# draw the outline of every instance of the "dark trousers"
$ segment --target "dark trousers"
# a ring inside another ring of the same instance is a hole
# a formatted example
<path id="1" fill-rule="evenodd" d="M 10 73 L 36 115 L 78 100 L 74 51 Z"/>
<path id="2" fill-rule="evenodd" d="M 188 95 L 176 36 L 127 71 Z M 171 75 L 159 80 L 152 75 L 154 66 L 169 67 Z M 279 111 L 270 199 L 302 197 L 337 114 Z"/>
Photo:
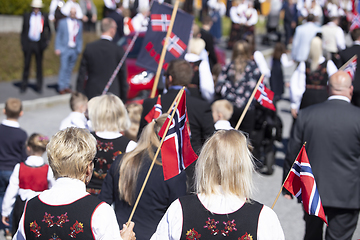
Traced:
<path id="1" fill-rule="evenodd" d="M 37 82 L 36 87 L 39 89 L 43 88 L 42 87 L 43 78 L 42 69 L 42 65 L 43 51 L 40 46 L 40 42 L 36 42 L 30 41 L 28 45 L 27 49 L 23 49 L 24 55 L 24 66 L 23 77 L 22 86 L 20 86 L 24 89 L 27 87 L 28 83 L 29 73 L 32 54 L 35 54 L 36 62 L 36 74 Z"/>
<path id="2" fill-rule="evenodd" d="M 328 225 L 326 229 L 325 240 L 351 240 L 354 232 L 356 228 L 359 214 L 359 209 L 345 209 L 328 207 L 324 207 L 324 212 L 327 217 Z M 305 233 L 304 240 L 323 240 L 323 221 L 318 217 L 310 215 L 304 212 L 305 228 Z"/>

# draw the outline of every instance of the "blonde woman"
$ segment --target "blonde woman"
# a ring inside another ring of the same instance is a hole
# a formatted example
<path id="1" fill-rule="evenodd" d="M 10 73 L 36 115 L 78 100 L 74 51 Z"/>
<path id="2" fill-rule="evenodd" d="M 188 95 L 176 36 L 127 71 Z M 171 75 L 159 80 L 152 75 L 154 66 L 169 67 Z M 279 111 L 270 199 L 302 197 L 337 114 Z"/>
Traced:
<path id="1" fill-rule="evenodd" d="M 328 96 L 326 87 L 329 77 L 339 70 L 331 60 L 326 60 L 323 55 L 322 44 L 322 40 L 318 37 L 314 37 L 311 42 L 309 56 L 307 61 L 300 62 L 297 68 L 293 74 L 290 81 L 290 90 L 291 112 L 292 115 L 295 119 L 299 110 L 308 106 L 325 101 Z"/>
<path id="2" fill-rule="evenodd" d="M 85 185 L 90 181 L 93 170 L 93 162 L 96 152 L 96 140 L 87 130 L 73 127 L 58 132 L 51 138 L 49 143 L 46 148 L 50 166 L 53 171 L 56 181 L 52 188 L 41 193 L 37 196 L 31 199 L 26 203 L 24 212 L 19 223 L 19 228 L 13 239 L 39 239 L 40 235 L 42 239 L 68 239 L 72 238 L 81 239 L 112 239 L 135 240 L 135 234 L 131 231 L 135 223 L 130 223 L 129 228 L 125 226 L 120 234 L 119 226 L 117 225 L 113 209 L 108 205 L 87 193 Z"/>
<path id="3" fill-rule="evenodd" d="M 151 122 L 144 128 L 141 135 L 136 148 L 131 152 L 117 158 L 111 167 L 104 181 L 99 198 L 104 201 L 110 204 L 115 203 L 115 210 L 118 222 L 120 224 L 127 221 L 149 168 L 156 150 L 160 143 L 159 137 L 157 134 L 166 119 L 167 114 L 163 114 L 158 119 Z M 148 240 L 155 231 L 157 225 L 171 203 L 177 198 L 186 194 L 186 176 L 185 172 L 165 182 L 162 167 L 161 159 L 159 156 L 155 164 L 134 215 L 132 220 L 136 223 L 135 232 L 138 240 Z"/>
<path id="4" fill-rule="evenodd" d="M 174 240 L 183 239 L 211 239 L 216 236 L 226 237 L 223 239 L 251 239 L 280 240 L 285 238 L 279 221 L 274 211 L 267 207 L 251 199 L 253 188 L 252 176 L 254 172 L 254 165 L 251 154 L 247 146 L 247 140 L 244 134 L 235 130 L 219 130 L 205 143 L 196 164 L 195 173 L 196 195 L 192 195 L 181 197 L 171 204 L 158 226 L 156 231 L 151 240 L 162 239 L 160 240 L 170 239 Z"/>
<path id="5" fill-rule="evenodd" d="M 117 156 L 123 153 L 128 152 L 134 149 L 137 144 L 123 135 L 126 130 L 130 127 L 131 123 L 126 108 L 120 98 L 112 94 L 107 94 L 91 99 L 89 103 L 89 117 L 91 122 L 91 126 L 94 132 L 92 132 L 97 141 L 97 153 L 94 162 L 94 172 L 91 180 L 87 187 L 87 191 L 94 195 L 98 195 L 101 190 L 102 183 L 112 163 L 113 163 Z"/>

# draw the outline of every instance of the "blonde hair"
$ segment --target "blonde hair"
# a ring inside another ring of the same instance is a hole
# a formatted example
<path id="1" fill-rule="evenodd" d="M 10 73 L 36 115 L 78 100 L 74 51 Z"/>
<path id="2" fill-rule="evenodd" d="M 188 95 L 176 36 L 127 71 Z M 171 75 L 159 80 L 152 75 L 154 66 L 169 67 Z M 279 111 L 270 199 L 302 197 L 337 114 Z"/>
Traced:
<path id="1" fill-rule="evenodd" d="M 136 148 L 132 151 L 124 155 L 121 162 L 119 172 L 119 184 L 118 186 L 120 195 L 119 197 L 130 205 L 133 205 L 135 198 L 135 194 L 137 182 L 137 178 L 143 161 L 148 158 L 152 160 L 154 157 L 154 152 L 160 144 L 158 133 L 167 118 L 167 114 L 162 114 L 160 117 L 152 121 L 146 125 L 142 132 Z M 155 163 L 161 166 L 161 160 L 159 156 Z"/>
<path id="2" fill-rule="evenodd" d="M 250 46 L 246 41 L 240 40 L 235 43 L 233 47 L 232 60 L 234 63 L 236 73 L 243 73 L 248 62 L 251 58 L 252 54 L 251 51 Z"/>
<path id="3" fill-rule="evenodd" d="M 16 98 L 8 98 L 5 104 L 5 113 L 8 119 L 9 118 L 19 118 L 20 114 L 20 113 L 22 110 L 22 103 L 20 99 Z"/>
<path id="4" fill-rule="evenodd" d="M 224 99 L 220 100 L 218 100 L 213 103 L 211 107 L 212 111 L 214 112 L 214 111 L 222 114 L 225 120 L 229 120 L 231 117 L 233 113 L 233 106 L 228 100 Z"/>
<path id="5" fill-rule="evenodd" d="M 53 171 L 55 179 L 62 177 L 68 177 L 81 180 L 83 181 L 85 178 L 88 165 L 92 162 L 95 156 L 96 152 L 96 141 L 93 135 L 88 132 L 87 130 L 73 127 L 71 127 L 58 132 L 51 138 L 49 143 L 46 148 L 49 161 L 49 164 Z"/>
<path id="6" fill-rule="evenodd" d="M 315 71 L 318 68 L 319 64 L 319 60 L 320 58 L 323 54 L 322 46 L 322 42 L 321 38 L 317 37 L 314 37 L 311 42 L 310 46 L 310 50 L 308 59 L 310 60 L 310 68 L 311 72 Z"/>
<path id="7" fill-rule="evenodd" d="M 124 105 L 120 98 L 112 94 L 107 94 L 95 98 L 91 104 L 91 106 L 89 109 L 89 118 L 90 118 L 93 130 L 97 131 L 122 132 L 128 129 L 131 123 Z"/>
<path id="8" fill-rule="evenodd" d="M 202 193 L 206 195 L 214 194 L 232 194 L 249 199 L 252 193 L 253 187 L 252 176 L 254 169 L 253 157 L 247 146 L 248 142 L 244 134 L 239 131 L 233 130 L 220 130 L 207 140 L 202 149 L 196 164 L 195 171 L 195 187 L 197 194 Z M 219 188 L 216 186 L 221 186 L 223 193 L 219 192 Z"/>
<path id="9" fill-rule="evenodd" d="M 49 142 L 49 138 L 41 134 L 35 133 L 33 133 L 28 139 L 26 145 L 35 153 L 43 153 L 46 151 L 46 147 Z"/>
<path id="10" fill-rule="evenodd" d="M 142 111 L 143 109 L 142 105 L 137 103 L 131 103 L 128 105 L 126 105 L 126 110 L 127 108 L 129 119 L 130 117 L 131 124 L 129 128 L 129 129 L 126 130 L 124 135 L 130 139 L 134 141 L 137 141 L 137 134 L 139 129 Z"/>
<path id="11" fill-rule="evenodd" d="M 79 109 L 82 105 L 86 105 L 88 101 L 88 98 L 83 94 L 79 92 L 74 92 L 71 94 L 70 103 L 70 107 L 72 111 L 78 111 Z"/>

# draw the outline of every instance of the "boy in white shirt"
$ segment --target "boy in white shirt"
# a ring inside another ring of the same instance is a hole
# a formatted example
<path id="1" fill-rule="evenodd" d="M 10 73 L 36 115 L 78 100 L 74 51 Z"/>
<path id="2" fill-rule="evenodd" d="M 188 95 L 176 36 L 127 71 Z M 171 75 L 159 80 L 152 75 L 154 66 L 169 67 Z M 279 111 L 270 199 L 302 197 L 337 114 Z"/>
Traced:
<path id="1" fill-rule="evenodd" d="M 87 108 L 88 98 L 83 94 L 78 92 L 74 92 L 71 96 L 70 101 L 70 105 L 72 112 L 61 122 L 60 126 L 60 130 L 70 127 L 84 128 L 88 129 L 87 120 L 84 113 L 86 112 Z"/>
<path id="2" fill-rule="evenodd" d="M 218 100 L 213 103 L 211 107 L 212 111 L 212 113 L 215 124 L 214 123 L 215 130 L 228 130 L 233 129 L 229 121 L 233 113 L 233 106 L 228 100 L 222 99 L 223 100 Z"/>

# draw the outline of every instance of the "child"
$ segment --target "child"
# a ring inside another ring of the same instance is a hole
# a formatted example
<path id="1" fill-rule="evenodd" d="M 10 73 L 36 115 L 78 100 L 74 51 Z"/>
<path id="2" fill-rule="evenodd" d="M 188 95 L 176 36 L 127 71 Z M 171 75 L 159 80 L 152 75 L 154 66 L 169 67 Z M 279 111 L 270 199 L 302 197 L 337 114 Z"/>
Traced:
<path id="1" fill-rule="evenodd" d="M 233 113 L 233 106 L 228 100 L 222 99 L 224 100 L 218 100 L 213 103 L 211 107 L 212 110 L 212 114 L 215 124 L 214 123 L 215 130 L 222 130 L 220 129 L 226 130 L 233 129 L 229 121 Z"/>
<path id="2" fill-rule="evenodd" d="M 18 227 L 18 224 L 22 214 L 26 201 L 43 191 L 51 187 L 54 183 L 53 173 L 42 157 L 43 154 L 46 150 L 46 145 L 50 142 L 48 138 L 40 134 L 34 133 L 29 138 L 26 145 L 26 150 L 29 155 L 25 162 L 16 164 L 11 175 L 2 206 L 2 221 L 4 225 L 9 226 L 9 217 L 13 209 L 12 231 L 14 235 Z"/>
<path id="3" fill-rule="evenodd" d="M 20 100 L 16 98 L 10 98 L 6 101 L 4 111 L 2 112 L 6 115 L 6 119 L 1 122 L 0 127 L 0 204 L 2 204 L 3 197 L 9 182 L 9 179 L 15 165 L 25 160 L 27 156 L 25 148 L 25 144 L 27 137 L 26 132 L 20 128 L 18 121 L 19 117 L 23 115 L 22 104 Z M 10 229 L 5 229 L 6 235 L 9 237 L 11 237 Z"/>
<path id="4" fill-rule="evenodd" d="M 74 92 L 71 96 L 70 101 L 70 106 L 72 111 L 67 118 L 66 118 L 61 122 L 60 126 L 60 130 L 62 130 L 68 127 L 88 128 L 87 124 L 87 120 L 84 114 L 86 112 L 88 99 L 84 94 L 78 92 Z"/>

